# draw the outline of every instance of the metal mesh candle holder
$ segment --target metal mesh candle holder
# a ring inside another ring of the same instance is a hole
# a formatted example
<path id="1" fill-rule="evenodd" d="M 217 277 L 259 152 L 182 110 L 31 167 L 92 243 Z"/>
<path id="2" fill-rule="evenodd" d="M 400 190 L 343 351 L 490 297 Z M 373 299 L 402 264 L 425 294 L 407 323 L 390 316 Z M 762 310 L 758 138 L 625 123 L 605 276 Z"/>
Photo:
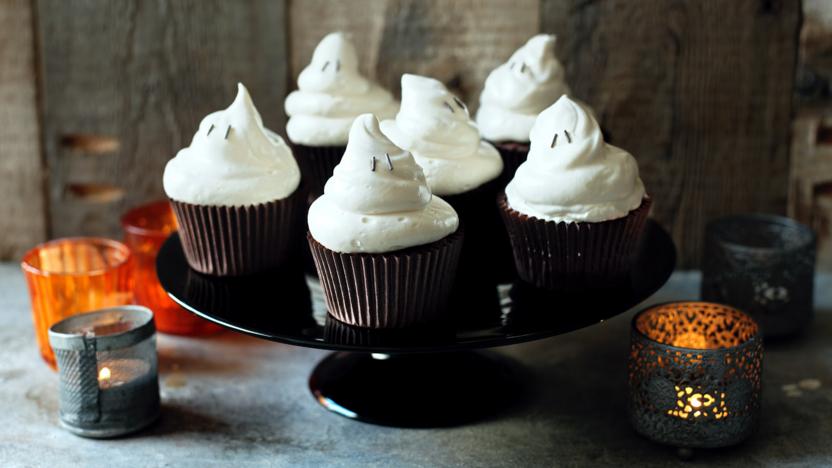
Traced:
<path id="1" fill-rule="evenodd" d="M 702 296 L 703 300 L 729 304 L 750 314 L 759 324 L 765 336 L 780 336 L 798 333 L 806 327 L 813 315 L 813 283 L 816 253 L 816 236 L 809 228 L 791 219 L 774 215 L 749 214 L 722 218 L 708 224 L 706 231 L 703 264 Z"/>
<path id="2" fill-rule="evenodd" d="M 628 367 L 629 383 L 629 412 L 632 425 L 638 433 L 654 441 L 682 448 L 711 448 L 733 445 L 749 437 L 758 425 L 760 406 L 761 372 L 763 354 L 762 341 L 757 324 L 747 315 L 732 307 L 706 302 L 677 302 L 653 306 L 638 313 L 633 319 Z"/>
<path id="3" fill-rule="evenodd" d="M 49 340 L 57 360 L 59 376 L 60 423 L 68 430 L 83 437 L 103 438 L 119 436 L 139 430 L 156 420 L 160 412 L 155 329 L 152 311 L 142 306 L 123 306 L 73 316 L 54 325 L 49 329 Z"/>

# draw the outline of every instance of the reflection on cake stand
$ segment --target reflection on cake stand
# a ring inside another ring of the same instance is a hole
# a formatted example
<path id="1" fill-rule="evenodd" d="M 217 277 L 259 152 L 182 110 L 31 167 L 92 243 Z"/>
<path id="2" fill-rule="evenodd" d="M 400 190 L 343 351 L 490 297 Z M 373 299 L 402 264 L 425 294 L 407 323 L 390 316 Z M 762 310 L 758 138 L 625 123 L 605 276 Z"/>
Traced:
<path id="1" fill-rule="evenodd" d="M 521 282 L 515 283 L 499 306 L 479 315 L 477 310 L 449 311 L 447 322 L 399 330 L 371 330 L 352 327 L 328 317 L 322 307 L 320 291 L 308 286 L 301 267 L 240 278 L 218 278 L 201 275 L 188 268 L 177 233 L 171 236 L 158 253 L 157 268 L 160 282 L 171 297 L 189 311 L 227 328 L 264 339 L 300 346 L 338 351 L 319 362 L 308 382 L 315 399 L 328 410 L 349 418 L 376 424 L 405 427 L 435 427 L 457 425 L 492 416 L 516 401 L 523 387 L 522 368 L 499 354 L 472 351 L 547 338 L 590 326 L 625 312 L 654 293 L 667 281 L 675 265 L 675 248 L 668 234 L 652 220 L 648 225 L 627 284 L 598 293 L 580 292 L 547 292 Z"/>

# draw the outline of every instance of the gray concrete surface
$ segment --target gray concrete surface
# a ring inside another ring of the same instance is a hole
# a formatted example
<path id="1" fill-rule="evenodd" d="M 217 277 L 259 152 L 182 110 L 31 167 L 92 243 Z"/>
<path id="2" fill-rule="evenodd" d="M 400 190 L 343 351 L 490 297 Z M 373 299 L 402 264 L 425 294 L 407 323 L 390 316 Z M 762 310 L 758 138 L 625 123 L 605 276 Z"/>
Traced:
<path id="1" fill-rule="evenodd" d="M 230 333 L 204 340 L 159 335 L 163 418 L 152 428 L 129 438 L 106 441 L 85 440 L 69 434 L 57 426 L 57 378 L 37 354 L 25 284 L 16 264 L 0 265 L 0 466 L 173 466 L 182 467 L 235 466 L 516 466 L 662 466 L 680 464 L 674 450 L 642 439 L 631 430 L 625 413 L 625 368 L 630 312 L 597 326 L 560 337 L 499 349 L 525 366 L 534 387 L 526 402 L 503 416 L 469 426 L 435 430 L 393 429 L 353 422 L 325 411 L 314 402 L 307 390 L 307 374 L 326 352 L 261 341 Z M 832 458 L 832 275 L 818 278 L 818 315 L 808 335 L 800 340 L 767 346 L 764 373 L 763 420 L 759 431 L 749 442 L 734 448 L 698 453 L 690 465 L 747 466 L 831 466 Z M 698 274 L 678 273 L 648 303 L 698 296 Z M 818 379 L 822 385 L 816 390 L 783 390 L 804 379 Z"/>

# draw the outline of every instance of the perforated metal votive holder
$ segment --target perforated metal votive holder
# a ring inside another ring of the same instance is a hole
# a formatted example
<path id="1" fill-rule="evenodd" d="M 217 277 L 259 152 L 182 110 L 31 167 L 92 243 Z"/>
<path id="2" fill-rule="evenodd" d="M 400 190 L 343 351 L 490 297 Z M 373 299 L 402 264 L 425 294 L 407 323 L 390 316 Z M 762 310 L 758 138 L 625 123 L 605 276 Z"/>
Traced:
<path id="1" fill-rule="evenodd" d="M 158 418 L 160 412 L 155 329 L 152 311 L 142 306 L 122 306 L 74 316 L 57 323 L 49 329 L 49 340 L 56 357 L 59 374 L 60 421 L 63 427 L 80 436 L 96 438 L 114 437 L 134 432 L 148 425 Z"/>
<path id="2" fill-rule="evenodd" d="M 757 427 L 760 410 L 761 375 L 763 354 L 762 341 L 757 324 L 747 315 L 731 307 L 713 303 L 697 302 L 677 302 L 653 306 L 638 313 L 632 321 L 630 354 L 628 364 L 629 386 L 629 413 L 632 425 L 638 433 L 654 441 L 682 448 L 712 448 L 733 445 L 749 437 Z"/>
<path id="3" fill-rule="evenodd" d="M 708 224 L 706 228 L 701 292 L 703 300 L 729 304 L 750 314 L 760 326 L 764 335 L 768 337 L 795 334 L 803 330 L 811 320 L 813 313 L 813 283 L 816 253 L 816 237 L 810 228 L 791 219 L 779 216 L 762 214 L 746 214 L 721 218 Z"/>

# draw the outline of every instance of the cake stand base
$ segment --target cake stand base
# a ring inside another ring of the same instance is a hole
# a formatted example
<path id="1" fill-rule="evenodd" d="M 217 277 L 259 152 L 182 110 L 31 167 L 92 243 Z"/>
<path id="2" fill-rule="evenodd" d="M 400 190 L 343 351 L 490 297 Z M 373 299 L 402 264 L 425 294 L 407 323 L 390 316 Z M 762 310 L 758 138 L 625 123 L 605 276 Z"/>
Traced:
<path id="1" fill-rule="evenodd" d="M 516 401 L 523 387 L 520 372 L 516 365 L 507 358 L 491 353 L 461 351 L 444 353 L 390 354 L 339 352 L 331 354 L 319 363 L 309 378 L 309 387 L 316 400 L 328 410 L 348 418 L 374 424 L 399 427 L 445 427 L 459 425 L 493 417 Z"/>

